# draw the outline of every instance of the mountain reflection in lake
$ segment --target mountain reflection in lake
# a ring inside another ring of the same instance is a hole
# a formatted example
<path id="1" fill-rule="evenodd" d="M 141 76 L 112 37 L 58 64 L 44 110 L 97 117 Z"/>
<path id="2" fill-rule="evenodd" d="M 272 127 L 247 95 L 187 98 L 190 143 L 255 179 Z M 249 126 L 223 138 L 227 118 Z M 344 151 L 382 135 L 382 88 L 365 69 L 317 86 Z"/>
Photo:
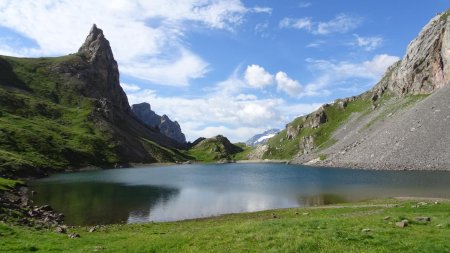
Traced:
<path id="1" fill-rule="evenodd" d="M 30 187 L 38 193 L 33 198 L 38 205 L 49 204 L 57 210 L 65 214 L 67 224 L 81 225 L 104 224 L 127 222 L 170 221 L 213 216 L 228 213 L 247 212 L 280 208 L 322 205 L 356 201 L 374 198 L 381 198 L 401 196 L 428 197 L 450 197 L 450 172 L 390 171 L 375 171 L 340 169 L 316 168 L 297 165 L 273 164 L 205 164 L 201 165 L 189 165 L 92 171 L 54 175 L 48 178 L 30 182 Z"/>

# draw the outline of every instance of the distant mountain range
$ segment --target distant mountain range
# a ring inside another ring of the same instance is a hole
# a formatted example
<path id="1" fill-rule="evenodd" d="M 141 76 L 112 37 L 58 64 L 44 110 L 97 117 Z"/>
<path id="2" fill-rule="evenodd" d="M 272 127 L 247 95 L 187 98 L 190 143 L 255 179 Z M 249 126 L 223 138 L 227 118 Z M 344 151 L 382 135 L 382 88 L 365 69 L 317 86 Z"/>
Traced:
<path id="1" fill-rule="evenodd" d="M 269 139 L 276 135 L 276 134 L 281 131 L 278 129 L 271 129 L 259 134 L 257 134 L 255 135 L 246 141 L 246 145 L 253 147 L 258 145 L 266 143 Z"/>

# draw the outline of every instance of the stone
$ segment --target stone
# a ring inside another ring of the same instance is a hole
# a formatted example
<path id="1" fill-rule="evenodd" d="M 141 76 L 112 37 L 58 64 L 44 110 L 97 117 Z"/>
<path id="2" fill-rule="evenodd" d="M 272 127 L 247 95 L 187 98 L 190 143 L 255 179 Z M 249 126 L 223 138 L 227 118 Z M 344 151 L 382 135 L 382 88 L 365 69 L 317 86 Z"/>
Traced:
<path id="1" fill-rule="evenodd" d="M 371 229 L 367 228 L 360 230 L 365 233 L 373 231 Z"/>
<path id="2" fill-rule="evenodd" d="M 386 216 L 385 218 L 384 216 L 384 220 L 388 220 L 392 218 L 390 216 Z"/>
<path id="3" fill-rule="evenodd" d="M 76 233 L 70 233 L 72 234 L 68 234 L 68 237 L 71 239 L 80 238 L 80 235 Z"/>
<path id="4" fill-rule="evenodd" d="M 67 227 L 63 226 L 58 226 L 55 228 L 55 232 L 58 233 L 66 233 L 67 231 Z"/>
<path id="5" fill-rule="evenodd" d="M 416 217 L 415 220 L 419 222 L 430 222 L 431 220 L 431 218 L 429 217 Z"/>
<path id="6" fill-rule="evenodd" d="M 43 211 L 53 211 L 53 210 L 49 205 L 45 205 L 40 207 L 39 206 L 38 210 Z"/>
<path id="7" fill-rule="evenodd" d="M 402 221 L 398 222 L 397 222 L 394 224 L 398 227 L 403 228 L 409 225 L 407 224 L 409 223 Z"/>

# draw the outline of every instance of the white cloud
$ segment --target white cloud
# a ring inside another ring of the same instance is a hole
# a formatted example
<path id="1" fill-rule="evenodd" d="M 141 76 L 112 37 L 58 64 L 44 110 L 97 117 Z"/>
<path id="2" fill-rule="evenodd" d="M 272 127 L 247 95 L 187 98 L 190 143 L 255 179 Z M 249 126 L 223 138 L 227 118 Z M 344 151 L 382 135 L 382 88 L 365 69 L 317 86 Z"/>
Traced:
<path id="1" fill-rule="evenodd" d="M 334 19 L 327 22 L 319 22 L 317 26 L 317 28 L 314 32 L 314 33 L 323 35 L 333 33 L 345 33 L 352 30 L 356 28 L 360 25 L 362 21 L 361 18 L 355 17 L 349 15 L 343 14 L 338 14 Z"/>
<path id="2" fill-rule="evenodd" d="M 387 69 L 387 68 L 400 59 L 399 57 L 385 54 L 380 55 L 376 55 L 370 60 L 359 62 L 353 62 L 343 61 L 337 62 L 326 60 L 318 60 L 308 59 L 307 62 L 309 62 L 311 71 L 318 74 L 318 77 L 312 82 L 305 86 L 305 95 L 313 96 L 314 95 L 328 94 L 331 92 L 326 89 L 335 86 L 342 86 L 339 88 L 347 88 L 341 85 L 349 85 L 350 80 L 358 79 L 364 79 L 364 80 L 374 84 L 380 79 Z M 359 84 L 362 80 L 358 80 Z"/>
<path id="3" fill-rule="evenodd" d="M 228 79 L 217 84 L 215 88 L 210 90 L 201 96 L 188 98 L 180 97 L 162 97 L 152 90 L 142 90 L 135 92 L 128 92 L 128 98 L 131 104 L 143 102 L 149 102 L 157 113 L 169 115 L 170 118 L 178 121 L 182 128 L 188 139 L 192 141 L 199 137 L 210 137 L 218 134 L 222 134 L 228 137 L 232 142 L 244 141 L 256 134 L 271 128 L 281 128 L 288 122 L 299 115 L 311 112 L 318 105 L 314 104 L 299 104 L 294 106 L 283 99 L 277 98 L 259 98 L 253 94 L 243 93 L 246 83 L 239 78 L 237 68 Z"/>
<path id="4" fill-rule="evenodd" d="M 295 97 L 300 95 L 303 91 L 303 89 L 298 81 L 292 79 L 288 77 L 288 75 L 284 72 L 279 71 L 276 75 L 275 78 L 277 85 L 277 89 L 281 90 L 285 92 L 290 96 Z"/>
<path id="5" fill-rule="evenodd" d="M 362 37 L 356 34 L 354 34 L 355 38 L 355 42 L 351 43 L 351 45 L 354 45 L 362 48 L 367 51 L 372 51 L 381 46 L 383 42 L 383 38 L 379 36 L 367 37 Z"/>
<path id="6" fill-rule="evenodd" d="M 122 81 L 121 86 L 124 90 L 124 91 L 129 92 L 133 92 L 137 91 L 141 89 L 138 85 L 126 83 L 124 83 Z"/>
<path id="7" fill-rule="evenodd" d="M 180 55 L 172 59 L 163 60 L 155 58 L 148 59 L 146 62 L 142 61 L 131 61 L 121 67 L 122 72 L 138 78 L 151 81 L 159 84 L 175 86 L 188 86 L 191 79 L 195 79 L 203 77 L 208 72 L 208 64 L 196 55 L 184 49 L 181 49 Z"/>
<path id="8" fill-rule="evenodd" d="M 282 19 L 279 23 L 279 27 L 282 28 L 287 28 L 304 29 L 308 31 L 309 31 L 312 29 L 313 23 L 311 18 L 307 17 L 305 18 L 296 19 L 290 18 L 286 18 Z"/>
<path id="9" fill-rule="evenodd" d="M 252 8 L 253 12 L 258 13 L 264 13 L 271 14 L 273 10 L 272 8 L 266 7 L 262 7 L 256 6 L 258 7 L 254 7 Z"/>
<path id="10" fill-rule="evenodd" d="M 212 29 L 219 29 L 232 30 L 244 21 L 244 16 L 249 12 L 255 11 L 268 12 L 268 8 L 260 7 L 253 9 L 246 8 L 240 0 L 154 0 L 150 1 L 142 0 L 131 1 L 121 0 L 100 0 L 96 1 L 82 0 L 73 1 L 67 0 L 38 0 L 34 1 L 21 0 L 1 1 L 0 10 L 0 24 L 35 42 L 35 45 L 20 46 L 16 43 L 5 41 L 0 47 L 0 53 L 18 56 L 48 56 L 61 55 L 76 52 L 81 45 L 93 23 L 104 30 L 105 35 L 111 43 L 115 57 L 118 61 L 122 73 L 164 85 L 186 86 L 190 80 L 202 77 L 208 70 L 208 65 L 201 57 L 190 51 L 183 40 L 191 22 Z"/>
<path id="11" fill-rule="evenodd" d="M 301 30 L 305 30 L 314 34 L 321 35 L 325 35 L 333 33 L 346 33 L 359 27 L 362 22 L 361 18 L 344 14 L 339 14 L 333 19 L 329 21 L 323 22 L 315 22 L 310 18 L 308 17 L 296 19 L 290 18 L 284 18 L 280 21 L 279 26 L 281 28 L 292 28 Z"/>
<path id="12" fill-rule="evenodd" d="M 301 8 L 306 8 L 311 6 L 312 4 L 309 2 L 302 2 L 298 4 L 298 7 Z"/>
<path id="13" fill-rule="evenodd" d="M 253 65 L 248 66 L 245 72 L 244 78 L 248 85 L 255 88 L 262 88 L 266 86 L 271 85 L 273 82 L 273 75 L 272 75 L 266 71 L 265 70 L 264 68 L 258 65 L 253 64 Z"/>
<path id="14" fill-rule="evenodd" d="M 318 40 L 313 42 L 312 42 L 307 45 L 306 47 L 309 48 L 318 48 L 327 42 L 323 40 Z"/>

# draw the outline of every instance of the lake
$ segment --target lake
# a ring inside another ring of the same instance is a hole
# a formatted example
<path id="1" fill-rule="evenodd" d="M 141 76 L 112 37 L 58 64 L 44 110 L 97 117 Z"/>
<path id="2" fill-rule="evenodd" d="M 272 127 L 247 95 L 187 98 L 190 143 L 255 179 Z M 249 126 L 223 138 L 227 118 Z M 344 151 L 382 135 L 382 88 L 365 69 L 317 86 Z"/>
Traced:
<path id="1" fill-rule="evenodd" d="M 376 198 L 397 197 L 427 197 L 450 198 L 450 172 L 396 171 L 378 171 L 311 167 L 299 165 L 275 164 L 191 164 L 193 165 L 155 166 L 140 168 L 116 169 L 56 174 L 44 179 L 29 182 L 31 190 L 38 192 L 33 198 L 36 205 L 48 204 L 58 211 L 64 213 L 66 224 L 82 225 L 160 221 L 172 221 L 213 216 L 229 213 L 250 212 L 270 209 L 313 206 L 358 201 Z"/>

